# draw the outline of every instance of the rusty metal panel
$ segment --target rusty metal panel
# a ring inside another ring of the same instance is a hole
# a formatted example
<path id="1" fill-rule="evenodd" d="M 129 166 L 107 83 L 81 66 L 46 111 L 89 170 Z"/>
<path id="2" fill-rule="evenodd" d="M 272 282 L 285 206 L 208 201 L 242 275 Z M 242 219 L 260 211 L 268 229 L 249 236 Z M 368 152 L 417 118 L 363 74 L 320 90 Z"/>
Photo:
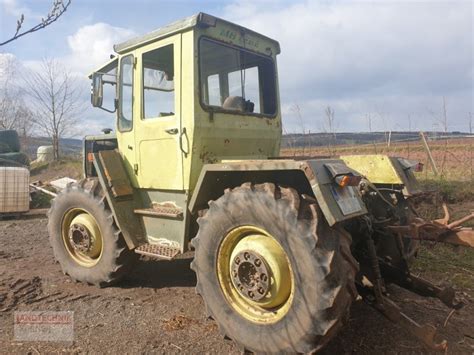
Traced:
<path id="1" fill-rule="evenodd" d="M 98 152 L 99 157 L 108 186 L 115 197 L 119 197 L 121 198 L 128 197 L 133 198 L 133 189 L 131 186 L 127 173 L 124 168 L 122 159 L 120 155 L 117 151 L 113 150 L 106 150 Z"/>
<path id="2" fill-rule="evenodd" d="M 114 214 L 114 218 L 126 241 L 128 247 L 132 249 L 146 242 L 145 234 L 139 217 L 134 214 L 135 200 L 140 199 L 133 193 L 133 188 L 130 198 L 122 199 L 114 197 L 114 196 L 108 182 L 102 162 L 100 158 L 99 154 L 104 152 L 94 153 L 94 165 L 100 182 L 104 190 L 108 204 Z"/>

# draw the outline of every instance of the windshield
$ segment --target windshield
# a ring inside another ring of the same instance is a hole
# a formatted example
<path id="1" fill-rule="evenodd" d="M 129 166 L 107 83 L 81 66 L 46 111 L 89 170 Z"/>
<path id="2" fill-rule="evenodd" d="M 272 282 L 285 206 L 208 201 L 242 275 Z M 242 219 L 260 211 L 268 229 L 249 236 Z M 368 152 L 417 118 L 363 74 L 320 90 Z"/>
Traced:
<path id="1" fill-rule="evenodd" d="M 271 58 L 256 54 L 207 39 L 202 38 L 199 45 L 200 57 L 201 99 L 204 105 L 231 111 L 271 115 L 276 114 L 276 90 L 274 65 Z"/>

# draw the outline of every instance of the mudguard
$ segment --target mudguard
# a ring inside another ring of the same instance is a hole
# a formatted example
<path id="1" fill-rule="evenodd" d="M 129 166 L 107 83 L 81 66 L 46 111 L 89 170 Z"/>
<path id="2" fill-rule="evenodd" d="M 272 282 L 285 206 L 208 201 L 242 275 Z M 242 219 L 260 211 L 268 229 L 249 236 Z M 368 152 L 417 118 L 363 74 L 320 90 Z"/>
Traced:
<path id="1" fill-rule="evenodd" d="M 325 217 L 330 226 L 355 217 L 367 214 L 367 210 L 356 188 L 352 186 L 340 187 L 335 183 L 334 178 L 339 175 L 347 174 L 360 175 L 350 168 L 341 159 L 324 159 L 300 161 L 292 160 L 274 159 L 276 160 L 261 160 L 227 161 L 219 163 L 204 165 L 188 206 L 192 214 L 207 207 L 207 202 L 218 198 L 226 188 L 234 188 L 246 182 L 258 183 L 271 182 L 281 185 L 294 187 L 300 194 L 305 194 L 316 198 Z"/>

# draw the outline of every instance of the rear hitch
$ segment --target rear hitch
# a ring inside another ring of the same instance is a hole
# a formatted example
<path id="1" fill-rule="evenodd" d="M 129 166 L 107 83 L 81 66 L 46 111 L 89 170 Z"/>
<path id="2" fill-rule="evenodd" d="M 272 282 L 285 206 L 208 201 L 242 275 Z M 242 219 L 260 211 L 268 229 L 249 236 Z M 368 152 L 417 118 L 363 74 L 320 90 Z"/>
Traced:
<path id="1" fill-rule="evenodd" d="M 394 236 L 396 239 L 402 260 L 401 267 L 396 267 L 389 262 L 378 257 L 374 244 L 372 224 L 369 218 L 364 218 L 362 224 L 367 250 L 367 254 L 372 276 L 370 281 L 371 287 L 362 282 L 358 283 L 359 292 L 367 303 L 373 307 L 391 321 L 398 324 L 407 330 L 432 350 L 441 351 L 446 351 L 448 344 L 446 339 L 438 343 L 435 339 L 437 330 L 433 325 L 427 324 L 421 325 L 404 313 L 398 305 L 387 296 L 387 292 L 385 286 L 385 279 L 389 282 L 393 282 L 410 291 L 426 297 L 434 297 L 439 299 L 447 306 L 454 309 L 460 309 L 464 304 L 457 301 L 455 297 L 455 291 L 451 288 L 441 288 L 421 278 L 411 275 L 409 269 L 408 264 L 403 251 L 402 240 L 404 233 L 398 230 L 392 230 L 397 233 Z"/>
<path id="2" fill-rule="evenodd" d="M 385 278 L 391 282 L 397 284 L 397 285 L 421 296 L 428 297 L 437 298 L 448 307 L 457 310 L 463 307 L 464 303 L 456 299 L 456 293 L 452 287 L 441 288 L 422 278 L 413 275 L 408 271 L 403 271 L 400 269 L 385 261 L 379 259 L 380 267 Z"/>

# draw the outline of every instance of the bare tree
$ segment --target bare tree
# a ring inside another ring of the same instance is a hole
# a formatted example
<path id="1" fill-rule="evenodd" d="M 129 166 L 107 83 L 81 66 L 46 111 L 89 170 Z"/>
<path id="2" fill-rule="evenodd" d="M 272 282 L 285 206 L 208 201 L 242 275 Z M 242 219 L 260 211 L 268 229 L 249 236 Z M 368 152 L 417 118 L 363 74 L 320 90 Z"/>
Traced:
<path id="1" fill-rule="evenodd" d="M 327 144 L 327 148 L 330 156 L 336 155 L 335 154 L 334 146 L 337 145 L 336 135 L 335 118 L 335 111 L 329 106 L 327 106 L 325 110 L 325 121 L 323 125 L 323 131 L 329 135 L 328 141 Z"/>
<path id="2" fill-rule="evenodd" d="M 27 34 L 35 32 L 48 26 L 60 18 L 63 13 L 64 13 L 71 4 L 71 0 L 67 0 L 65 4 L 63 0 L 54 0 L 51 8 L 49 12 L 46 17 L 41 19 L 41 22 L 30 28 L 21 32 L 25 19 L 24 13 L 20 17 L 17 21 L 17 26 L 15 34 L 10 38 L 0 43 L 0 46 L 7 44 Z"/>
<path id="3" fill-rule="evenodd" d="M 307 137 L 307 133 L 304 122 L 301 112 L 300 106 L 296 103 L 291 107 L 291 111 L 297 116 L 299 122 L 303 137 L 303 145 L 302 143 L 303 148 L 302 155 L 305 155 L 305 151 L 306 145 L 309 143 L 306 141 Z"/>
<path id="4" fill-rule="evenodd" d="M 445 168 L 447 160 L 447 154 L 449 153 L 448 138 L 448 123 L 447 104 L 446 99 L 443 95 L 442 102 L 441 114 L 438 114 L 430 110 L 429 111 L 433 117 L 435 125 L 440 126 L 444 134 L 444 149 L 441 166 L 441 174 L 444 178 Z"/>
<path id="5" fill-rule="evenodd" d="M 31 131 L 31 126 L 32 112 L 26 105 L 23 99 L 21 89 L 19 85 L 19 65 L 13 56 L 3 56 L 2 67 L 0 75 L 0 129 L 14 129 L 18 131 L 22 137 L 26 137 L 30 135 Z"/>
<path id="6" fill-rule="evenodd" d="M 372 116 L 369 112 L 369 114 L 366 114 L 366 117 L 368 125 L 369 132 L 371 136 L 372 136 Z M 376 155 L 377 153 L 377 148 L 376 143 L 374 137 L 373 137 L 372 138 L 372 142 L 374 147 L 374 151 Z"/>
<path id="7" fill-rule="evenodd" d="M 474 180 L 474 176 L 473 157 L 473 145 L 472 140 L 473 142 L 472 133 L 472 112 L 469 112 L 469 127 L 470 139 L 469 137 L 470 142 L 469 157 L 470 162 L 470 166 L 471 180 Z"/>
<path id="8" fill-rule="evenodd" d="M 412 129 L 411 118 L 411 114 L 408 114 L 407 119 L 408 117 L 408 132 L 410 132 L 411 134 Z M 409 160 L 410 156 L 410 140 L 407 140 L 407 152 L 408 150 L 407 157 Z"/>
<path id="9" fill-rule="evenodd" d="M 83 106 L 80 97 L 80 85 L 63 66 L 53 59 L 44 59 L 41 66 L 40 71 L 31 71 L 24 76 L 25 86 L 25 91 L 31 99 L 31 103 L 34 114 L 34 123 L 37 128 L 51 139 L 54 150 L 54 158 L 59 160 L 60 154 L 59 143 L 61 138 L 69 134 L 75 133 L 78 121 L 78 115 Z"/>

